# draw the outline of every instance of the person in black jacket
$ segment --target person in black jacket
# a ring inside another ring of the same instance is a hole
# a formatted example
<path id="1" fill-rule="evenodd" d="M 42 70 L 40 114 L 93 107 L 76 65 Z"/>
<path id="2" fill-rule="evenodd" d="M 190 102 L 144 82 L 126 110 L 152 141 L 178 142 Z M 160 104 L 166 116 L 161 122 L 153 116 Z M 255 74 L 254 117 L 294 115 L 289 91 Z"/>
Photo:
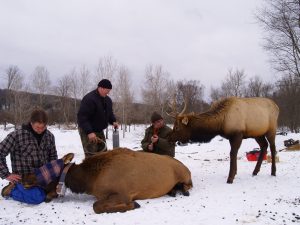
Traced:
<path id="1" fill-rule="evenodd" d="M 107 128 L 109 124 L 113 124 L 114 128 L 118 128 L 118 123 L 116 122 L 116 118 L 113 112 L 112 104 L 112 100 L 108 95 L 112 88 L 112 85 L 110 81 L 106 79 L 102 79 L 98 84 L 98 88 L 90 92 L 84 96 L 81 102 L 79 110 L 77 116 L 77 120 L 79 128 L 79 132 L 81 139 L 85 155 L 85 157 L 91 156 L 97 153 L 103 151 L 107 151 L 104 144 L 98 140 L 100 139 L 105 142 L 105 136 L 103 130 Z"/>

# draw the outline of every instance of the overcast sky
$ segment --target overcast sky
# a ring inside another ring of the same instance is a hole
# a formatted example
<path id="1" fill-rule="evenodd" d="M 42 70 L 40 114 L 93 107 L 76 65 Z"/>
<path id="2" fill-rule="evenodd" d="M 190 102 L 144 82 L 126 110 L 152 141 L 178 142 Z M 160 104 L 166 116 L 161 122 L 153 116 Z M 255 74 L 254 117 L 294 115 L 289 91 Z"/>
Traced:
<path id="1" fill-rule="evenodd" d="M 253 13 L 256 8 L 260 6 L 262 0 L 229 0 L 225 1 L 179 0 L 52 0 L 45 1 L 35 0 L 0 0 L 0 73 L 4 73 L 9 65 L 17 65 L 26 76 L 31 74 L 36 66 L 43 65 L 48 69 L 53 80 L 67 73 L 74 67 L 80 68 L 84 64 L 93 72 L 100 57 L 111 56 L 121 64 L 128 67 L 133 82 L 141 81 L 144 74 L 145 67 L 150 64 L 163 66 L 163 69 L 170 73 L 170 78 L 175 80 L 186 79 L 193 79 L 200 80 L 209 90 L 211 85 L 218 86 L 224 79 L 229 69 L 244 69 L 248 77 L 259 75 L 266 81 L 271 80 L 271 71 L 266 53 L 262 48 L 262 32 L 255 20 Z"/>

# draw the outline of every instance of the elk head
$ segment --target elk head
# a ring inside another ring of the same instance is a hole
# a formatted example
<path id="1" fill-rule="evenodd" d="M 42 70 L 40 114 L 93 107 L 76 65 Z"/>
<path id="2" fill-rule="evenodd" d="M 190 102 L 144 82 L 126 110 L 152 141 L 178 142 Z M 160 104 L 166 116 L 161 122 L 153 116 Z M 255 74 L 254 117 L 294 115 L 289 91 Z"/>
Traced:
<path id="1" fill-rule="evenodd" d="M 177 113 L 176 108 L 176 104 L 175 97 L 171 106 L 170 104 L 170 107 L 174 110 L 170 113 L 167 113 L 167 115 L 173 117 L 175 120 L 173 127 L 173 131 L 170 133 L 168 137 L 169 141 L 178 141 L 187 142 L 190 140 L 191 132 L 189 128 L 188 127 L 189 120 L 189 116 L 185 114 L 184 114 L 187 108 L 187 102 L 185 99 L 183 110 L 179 113 Z"/>

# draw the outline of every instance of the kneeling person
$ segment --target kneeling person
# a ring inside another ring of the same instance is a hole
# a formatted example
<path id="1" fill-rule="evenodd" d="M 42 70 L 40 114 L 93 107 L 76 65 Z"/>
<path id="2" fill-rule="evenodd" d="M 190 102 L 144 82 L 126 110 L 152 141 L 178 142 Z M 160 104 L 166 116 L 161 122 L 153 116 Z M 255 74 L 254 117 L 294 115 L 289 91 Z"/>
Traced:
<path id="1" fill-rule="evenodd" d="M 38 188 L 30 189 L 25 189 L 20 182 L 23 175 L 29 174 L 34 172 L 34 170 L 51 161 L 57 159 L 57 154 L 54 136 L 47 128 L 48 117 L 44 110 L 37 109 L 32 112 L 29 123 L 22 125 L 22 128 L 9 133 L 5 139 L 0 144 L 0 177 L 10 182 L 8 185 L 3 188 L 1 193 L 2 197 L 11 197 L 16 200 L 27 203 L 36 204 L 43 202 L 45 198 L 45 194 L 42 189 Z M 6 156 L 10 154 L 12 171 L 10 173 L 6 162 Z"/>

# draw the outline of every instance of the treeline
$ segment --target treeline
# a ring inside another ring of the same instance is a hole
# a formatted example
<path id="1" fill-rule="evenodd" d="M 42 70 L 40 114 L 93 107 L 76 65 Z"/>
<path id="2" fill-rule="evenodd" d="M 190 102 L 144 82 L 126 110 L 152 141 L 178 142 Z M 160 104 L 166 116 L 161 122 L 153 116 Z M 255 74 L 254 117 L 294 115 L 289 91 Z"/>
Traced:
<path id="1" fill-rule="evenodd" d="M 47 111 L 49 118 L 49 124 L 59 124 L 72 125 L 76 124 L 77 116 L 77 107 L 80 103 L 80 100 L 68 97 L 64 98 L 60 96 L 52 95 L 47 94 L 43 96 L 43 103 L 44 104 L 40 105 L 40 96 L 37 94 L 24 91 L 20 92 L 4 89 L 0 89 L 0 124 L 6 125 L 9 123 L 18 126 L 22 124 L 27 121 L 29 117 L 32 110 L 36 108 L 42 108 Z M 141 124 L 145 122 L 145 118 L 141 115 L 138 114 L 129 121 L 129 124 Z M 147 110 L 148 106 L 138 103 L 133 103 L 131 107 L 132 107 L 133 111 L 142 112 Z M 117 117 L 120 118 L 123 116 L 118 113 Z M 119 105 L 118 103 L 114 103 L 115 105 Z"/>
<path id="2" fill-rule="evenodd" d="M 9 66 L 6 71 L 5 77 L 7 81 L 6 88 L 0 90 L 0 123 L 4 124 L 11 123 L 17 126 L 26 121 L 32 109 L 36 107 L 44 108 L 48 112 L 51 124 L 76 124 L 76 116 L 81 98 L 92 89 L 96 89 L 98 81 L 104 78 L 112 79 L 113 87 L 111 94 L 114 104 L 114 110 L 119 121 L 126 130 L 128 125 L 149 123 L 150 114 L 154 111 L 158 111 L 164 116 L 168 123 L 172 123 L 173 119 L 165 114 L 173 111 L 180 112 L 186 100 L 187 103 L 187 112 L 202 112 L 207 109 L 212 101 L 231 96 L 246 97 L 267 97 L 273 99 L 278 105 L 280 109 L 279 127 L 288 129 L 293 132 L 299 132 L 300 124 L 300 81 L 297 77 L 289 76 L 272 82 L 265 82 L 258 76 L 248 78 L 244 70 L 228 70 L 226 77 L 219 85 L 211 88 L 208 101 L 204 96 L 204 85 L 198 80 L 185 80 L 175 81 L 171 79 L 169 73 L 159 65 L 147 65 L 140 89 L 133 89 L 129 70 L 124 66 L 118 66 L 110 56 L 99 60 L 98 73 L 92 73 L 84 66 L 78 70 L 74 68 L 67 74 L 63 76 L 57 81 L 57 85 L 51 85 L 47 69 L 42 66 L 38 66 L 30 77 L 30 83 L 25 82 L 25 76 L 17 66 Z M 92 84 L 91 80 L 97 81 Z"/>

